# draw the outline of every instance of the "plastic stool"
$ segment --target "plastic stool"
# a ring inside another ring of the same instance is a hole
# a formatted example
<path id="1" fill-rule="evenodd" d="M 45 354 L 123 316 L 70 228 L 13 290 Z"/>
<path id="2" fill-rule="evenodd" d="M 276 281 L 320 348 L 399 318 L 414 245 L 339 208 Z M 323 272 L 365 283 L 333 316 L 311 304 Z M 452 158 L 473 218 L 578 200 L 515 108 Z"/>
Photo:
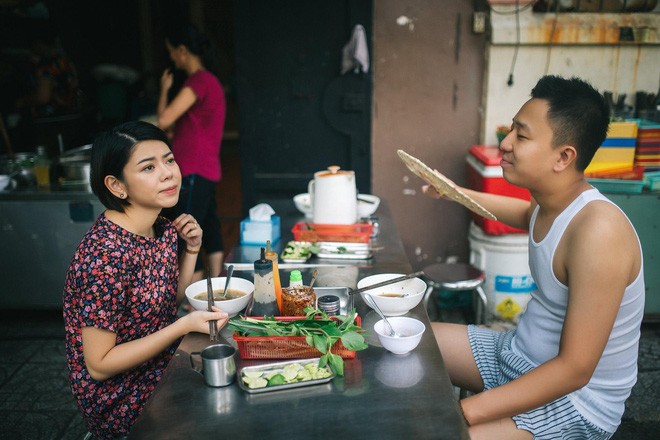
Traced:
<path id="1" fill-rule="evenodd" d="M 469 264 L 461 263 L 451 264 L 439 263 L 427 266 L 423 269 L 425 281 L 427 281 L 428 287 L 423 300 L 428 311 L 429 302 L 433 295 L 434 290 L 439 289 L 443 289 L 449 291 L 470 291 L 477 294 L 477 298 L 475 312 L 475 318 L 476 324 L 481 324 L 485 323 L 485 315 L 487 303 L 487 298 L 482 286 L 485 280 L 485 273 Z"/>

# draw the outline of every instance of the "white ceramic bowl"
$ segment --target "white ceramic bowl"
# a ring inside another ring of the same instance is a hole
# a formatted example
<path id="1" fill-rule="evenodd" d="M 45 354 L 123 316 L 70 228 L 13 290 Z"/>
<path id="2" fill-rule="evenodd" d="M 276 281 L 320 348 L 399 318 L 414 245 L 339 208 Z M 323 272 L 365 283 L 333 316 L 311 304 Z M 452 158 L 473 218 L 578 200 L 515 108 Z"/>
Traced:
<path id="1" fill-rule="evenodd" d="M 374 195 L 366 194 L 358 194 L 358 219 L 368 217 L 375 213 L 380 203 L 380 198 Z"/>
<path id="2" fill-rule="evenodd" d="M 249 302 L 254 292 L 254 284 L 247 280 L 233 276 L 230 282 L 229 289 L 234 289 L 242 291 L 246 293 L 244 296 L 233 299 L 219 301 L 215 301 L 215 306 L 226 312 L 231 316 L 235 316 L 245 308 Z M 188 286 L 185 291 L 186 297 L 195 310 L 207 310 L 207 300 L 194 299 L 194 297 L 207 291 L 207 280 L 203 279 Z M 214 291 L 223 289 L 226 281 L 226 277 L 214 277 L 212 280 L 212 286 Z"/>
<path id="3" fill-rule="evenodd" d="M 419 304 L 423 298 L 427 288 L 426 282 L 419 278 L 412 278 L 403 281 L 362 292 L 361 295 L 371 294 L 371 298 L 375 301 L 377 305 L 386 316 L 396 316 L 403 315 Z M 357 283 L 357 288 L 361 288 L 397 277 L 403 276 L 404 274 L 389 273 L 385 274 L 374 275 L 364 278 Z M 379 294 L 408 294 L 404 297 L 390 297 L 382 296 Z"/>
<path id="4" fill-rule="evenodd" d="M 298 210 L 304 214 L 307 218 L 312 218 L 313 214 L 313 211 L 311 203 L 311 199 L 309 193 L 303 193 L 299 194 L 293 197 L 294 204 Z"/>
<path id="5" fill-rule="evenodd" d="M 395 331 L 404 336 L 398 337 L 388 335 L 388 328 L 382 319 L 374 324 L 374 329 L 382 346 L 387 350 L 395 354 L 400 355 L 406 354 L 416 348 L 420 341 L 425 330 L 425 325 L 420 321 L 416 319 L 408 317 L 393 317 L 388 319 Z"/>

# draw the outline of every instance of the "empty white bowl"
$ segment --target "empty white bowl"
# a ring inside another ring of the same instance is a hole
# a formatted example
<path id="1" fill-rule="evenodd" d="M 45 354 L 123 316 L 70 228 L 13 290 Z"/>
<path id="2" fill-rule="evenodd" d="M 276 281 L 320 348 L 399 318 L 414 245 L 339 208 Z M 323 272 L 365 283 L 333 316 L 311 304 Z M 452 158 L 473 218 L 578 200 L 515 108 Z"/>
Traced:
<path id="1" fill-rule="evenodd" d="M 375 213 L 380 203 L 380 198 L 374 195 L 366 194 L 358 194 L 358 217 L 359 219 L 370 216 Z"/>
<path id="2" fill-rule="evenodd" d="M 225 300 L 215 300 L 215 306 L 228 313 L 230 317 L 236 315 L 246 307 L 252 297 L 254 290 L 254 284 L 247 280 L 233 276 L 230 281 L 229 290 L 239 290 L 246 294 L 237 298 Z M 201 299 L 196 299 L 195 296 L 207 292 L 207 280 L 203 279 L 188 286 L 185 291 L 186 297 L 195 310 L 207 310 L 208 304 L 206 295 Z M 212 287 L 214 291 L 225 289 L 224 288 L 226 277 L 214 277 L 212 280 Z"/>
<path id="3" fill-rule="evenodd" d="M 420 321 L 416 319 L 408 317 L 393 317 L 388 319 L 394 330 L 402 336 L 389 336 L 388 331 L 388 327 L 382 319 L 374 324 L 374 329 L 382 346 L 387 350 L 394 354 L 401 355 L 406 354 L 415 349 L 419 343 L 425 330 L 425 325 Z"/>
<path id="4" fill-rule="evenodd" d="M 397 316 L 405 314 L 419 304 L 423 298 L 427 288 L 426 282 L 419 278 L 412 278 L 403 281 L 362 292 L 360 295 L 371 294 L 371 298 L 375 301 L 377 305 L 386 316 Z M 364 278 L 357 283 L 357 288 L 364 287 L 394 278 L 403 276 L 404 274 L 389 273 L 385 274 L 374 275 Z M 403 294 L 407 295 L 403 297 L 395 297 L 381 296 L 381 294 Z"/>
<path id="5" fill-rule="evenodd" d="M 299 194 L 293 197 L 294 204 L 299 211 L 304 214 L 308 218 L 312 218 L 313 212 L 311 203 L 311 199 L 309 193 L 303 193 Z"/>

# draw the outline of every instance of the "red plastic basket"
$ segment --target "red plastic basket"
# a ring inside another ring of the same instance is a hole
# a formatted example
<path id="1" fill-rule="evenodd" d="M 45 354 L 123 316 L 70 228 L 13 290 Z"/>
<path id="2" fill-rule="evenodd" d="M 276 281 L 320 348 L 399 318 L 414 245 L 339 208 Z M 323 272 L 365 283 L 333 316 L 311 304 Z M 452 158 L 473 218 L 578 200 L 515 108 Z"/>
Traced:
<path id="1" fill-rule="evenodd" d="M 304 336 L 239 336 L 236 331 L 232 337 L 237 343 L 241 359 L 294 359 L 311 358 L 318 357 L 322 355 L 316 348 L 308 345 Z M 331 348 L 331 352 L 340 356 L 345 359 L 354 359 L 357 352 L 346 349 L 339 339 Z M 292 317 L 275 317 L 276 320 L 289 321 L 303 319 L 303 317 L 294 316 Z M 361 325 L 361 320 L 359 316 L 356 316 L 355 325 Z M 264 319 L 261 317 L 250 317 L 256 319 Z"/>
<path id="2" fill-rule="evenodd" d="M 297 222 L 291 230 L 296 241 L 321 242 L 343 242 L 368 243 L 372 232 L 373 226 L 368 223 L 359 223 L 348 225 L 328 224 L 324 224 L 304 222 Z"/>

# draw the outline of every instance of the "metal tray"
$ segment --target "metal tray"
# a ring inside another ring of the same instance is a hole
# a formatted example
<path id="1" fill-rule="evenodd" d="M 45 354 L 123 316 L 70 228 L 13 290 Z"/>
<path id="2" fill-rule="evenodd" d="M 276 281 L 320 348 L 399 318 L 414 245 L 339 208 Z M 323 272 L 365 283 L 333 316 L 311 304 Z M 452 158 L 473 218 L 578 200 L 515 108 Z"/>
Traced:
<path id="1" fill-rule="evenodd" d="M 253 394 L 257 394 L 302 387 L 327 383 L 331 381 L 336 375 L 327 367 L 331 374 L 329 377 L 298 382 L 261 388 L 251 389 L 243 382 L 242 378 L 245 371 L 259 371 L 263 372 L 280 371 L 288 364 L 297 363 L 301 364 L 303 367 L 307 364 L 313 363 L 317 365 L 320 358 L 311 358 L 307 359 L 292 359 L 285 361 L 263 364 L 260 365 L 241 367 L 237 373 L 237 380 L 239 387 L 248 393 Z"/>

